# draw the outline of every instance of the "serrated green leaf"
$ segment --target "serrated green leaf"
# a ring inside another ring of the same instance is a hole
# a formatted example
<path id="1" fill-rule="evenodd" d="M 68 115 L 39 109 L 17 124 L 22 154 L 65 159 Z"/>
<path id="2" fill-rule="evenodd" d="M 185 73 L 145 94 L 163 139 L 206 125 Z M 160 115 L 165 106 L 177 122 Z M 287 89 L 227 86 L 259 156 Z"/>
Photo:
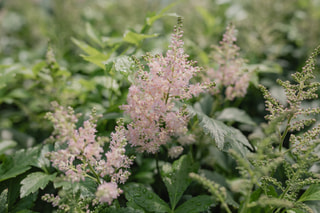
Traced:
<path id="1" fill-rule="evenodd" d="M 0 141 L 0 154 L 3 154 L 5 151 L 14 147 L 17 145 L 17 142 L 16 142 L 12 140 L 4 140 Z"/>
<path id="2" fill-rule="evenodd" d="M 157 34 L 152 34 L 146 35 L 148 34 L 142 34 L 131 31 L 128 31 L 124 34 L 123 41 L 136 45 L 137 47 L 144 39 L 149 38 L 157 37 L 159 35 Z"/>
<path id="3" fill-rule="evenodd" d="M 80 48 L 86 53 L 89 55 L 81 55 L 84 59 L 98 66 L 104 70 L 105 70 L 105 64 L 108 59 L 109 59 L 110 55 L 107 55 L 102 53 L 96 49 L 90 46 L 84 42 L 78 40 L 74 38 L 72 38 L 72 41 Z"/>
<path id="4" fill-rule="evenodd" d="M 300 202 L 309 201 L 313 201 L 320 200 L 320 184 L 313 184 L 315 185 L 311 185 L 302 195 L 299 199 L 298 201 Z"/>
<path id="5" fill-rule="evenodd" d="M 92 180 L 93 179 L 87 178 L 86 177 L 85 181 L 76 182 L 74 183 L 70 182 L 58 177 L 54 181 L 54 188 L 61 188 L 66 191 L 70 191 L 70 190 L 75 194 L 80 192 L 80 197 L 84 198 L 85 197 L 94 197 L 97 187 L 97 183 Z"/>
<path id="6" fill-rule="evenodd" d="M 153 212 L 169 212 L 171 211 L 167 203 L 161 199 L 158 195 L 151 191 L 146 187 L 142 184 L 138 183 L 131 183 L 124 186 L 124 188 L 125 196 L 128 201 L 133 202 L 145 209 L 146 211 Z"/>
<path id="7" fill-rule="evenodd" d="M 100 55 L 96 55 L 90 56 L 80 55 L 83 59 L 94 64 L 98 66 L 104 70 L 105 70 L 105 64 L 109 57 L 109 56 L 102 54 Z"/>
<path id="8" fill-rule="evenodd" d="M 196 172 L 197 168 L 193 162 L 192 161 L 191 156 L 187 155 L 183 155 L 171 165 L 169 164 L 165 164 L 162 168 L 161 174 L 163 182 L 164 182 L 168 191 L 171 205 L 172 209 L 174 209 L 184 192 L 193 180 L 189 177 L 189 173 L 194 172 Z"/>
<path id="9" fill-rule="evenodd" d="M 49 144 L 47 144 L 43 146 L 40 152 L 40 154 L 37 161 L 36 165 L 37 167 L 42 169 L 42 170 L 46 171 L 46 169 L 50 167 L 50 161 L 46 156 L 46 154 L 50 152 L 50 147 L 51 145 Z"/>
<path id="10" fill-rule="evenodd" d="M 218 119 L 224 121 L 233 121 L 237 122 L 254 126 L 256 125 L 255 123 L 245 111 L 237 108 L 229 107 L 231 108 L 225 108 L 217 118 Z"/>
<path id="11" fill-rule="evenodd" d="M 53 181 L 56 176 L 56 174 L 53 174 L 51 175 L 41 172 L 30 173 L 25 179 L 24 178 L 21 182 L 22 185 L 20 189 L 20 197 L 22 198 L 27 196 L 30 194 L 35 192 L 40 189 L 44 189 L 47 184 L 51 181 Z"/>
<path id="12" fill-rule="evenodd" d="M 209 117 L 203 113 L 195 110 L 193 107 L 189 106 L 187 108 L 189 112 L 192 116 L 197 116 L 200 121 L 199 125 L 203 128 L 204 132 L 208 134 L 214 139 L 215 143 L 216 146 L 221 150 L 227 151 L 232 148 L 237 150 L 238 151 L 243 155 L 245 155 L 247 151 L 247 147 L 246 149 L 245 146 L 252 148 L 252 147 L 248 140 L 239 130 L 232 127 L 228 126 L 222 122 Z"/>
<path id="13" fill-rule="evenodd" d="M 21 174 L 30 169 L 32 165 L 36 164 L 38 155 L 39 155 L 39 147 L 35 147 L 25 150 L 21 150 L 17 151 L 12 159 L 8 161 L 4 162 L 0 165 L 0 182 L 17 176 L 17 175 Z"/>
<path id="14" fill-rule="evenodd" d="M 213 201 L 212 196 L 206 195 L 199 195 L 201 196 L 194 197 L 188 200 L 179 206 L 174 212 L 177 213 L 187 213 L 185 212 L 192 213 L 197 213 L 205 211 L 211 206 L 215 206 L 216 204 L 214 200 Z"/>

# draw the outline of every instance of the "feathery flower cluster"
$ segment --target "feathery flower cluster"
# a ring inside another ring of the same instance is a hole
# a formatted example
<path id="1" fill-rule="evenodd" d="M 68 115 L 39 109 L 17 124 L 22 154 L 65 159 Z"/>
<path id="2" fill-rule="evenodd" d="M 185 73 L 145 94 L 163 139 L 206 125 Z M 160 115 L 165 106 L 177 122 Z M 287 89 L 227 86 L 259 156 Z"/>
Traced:
<path id="1" fill-rule="evenodd" d="M 172 40 L 166 55 L 150 56 L 146 57 L 150 71 L 144 71 L 142 66 L 134 81 L 133 85 L 129 88 L 129 92 L 127 100 L 128 104 L 121 107 L 129 117 L 133 120 L 127 127 L 128 131 L 127 136 L 129 143 L 137 148 L 141 152 L 146 151 L 150 153 L 156 153 L 161 145 L 166 144 L 172 136 L 186 135 L 187 129 L 188 118 L 184 109 L 175 107 L 175 101 L 180 101 L 188 99 L 206 90 L 209 84 L 190 84 L 190 80 L 200 69 L 192 62 L 187 60 L 188 55 L 184 53 L 182 37 L 181 23 L 175 28 L 175 32 L 172 36 Z"/>
<path id="2" fill-rule="evenodd" d="M 62 107 L 55 103 L 54 102 L 55 112 L 53 113 L 49 113 L 47 117 L 54 123 L 54 127 L 55 137 L 58 142 L 58 146 L 66 148 L 50 153 L 50 159 L 52 162 L 53 166 L 57 168 L 64 173 L 66 179 L 75 182 L 84 181 L 86 177 L 93 179 L 100 185 L 96 194 L 98 200 L 102 202 L 106 202 L 110 204 L 122 191 L 118 187 L 117 183 L 124 183 L 130 174 L 127 170 L 132 163 L 132 159 L 125 155 L 125 147 L 127 143 L 125 136 L 125 130 L 122 123 L 119 122 L 115 132 L 111 134 L 110 150 L 103 156 L 104 151 L 103 148 L 104 142 L 103 138 L 96 138 L 96 124 L 97 117 L 94 110 L 89 120 L 83 122 L 83 127 L 76 129 L 77 118 L 70 107 L 68 112 Z M 110 182 L 105 182 L 103 178 L 107 176 L 111 179 Z"/>
<path id="3" fill-rule="evenodd" d="M 234 25 L 228 25 L 219 46 L 215 46 L 215 50 L 213 53 L 213 61 L 217 64 L 217 68 L 215 69 L 212 68 L 207 71 L 207 78 L 215 81 L 217 86 L 212 89 L 212 93 L 216 94 L 220 92 L 225 88 L 225 95 L 228 100 L 232 100 L 237 97 L 243 97 L 246 93 L 249 83 L 250 78 L 249 73 L 243 69 L 244 61 L 243 59 L 239 57 L 239 47 L 233 43 L 237 41 L 236 34 L 236 30 Z"/>
<path id="4" fill-rule="evenodd" d="M 295 82 L 284 81 L 278 80 L 278 83 L 282 86 L 285 91 L 286 95 L 287 103 L 286 105 L 280 104 L 280 102 L 271 96 L 270 92 L 264 87 L 260 86 L 266 100 L 265 103 L 266 109 L 270 114 L 266 116 L 270 123 L 280 123 L 286 121 L 286 128 L 281 137 L 280 143 L 282 143 L 286 135 L 290 131 L 298 131 L 305 127 L 310 125 L 316 121 L 314 118 L 307 117 L 315 114 L 320 114 L 320 108 L 306 108 L 302 107 L 302 101 L 313 99 L 318 97 L 317 91 L 320 84 L 319 82 L 311 82 L 315 77 L 313 74 L 313 72 L 315 65 L 314 61 L 316 56 L 320 51 L 320 47 L 318 47 L 313 53 L 307 61 L 301 72 L 297 72 L 292 75 L 292 77 Z M 310 140 L 315 138 L 316 134 L 320 134 L 317 127 L 312 130 L 316 132 L 312 135 L 314 135 Z M 290 141 L 294 141 L 298 138 L 302 139 L 300 136 L 296 137 L 292 134 Z M 309 131 L 303 135 L 309 135 Z"/>

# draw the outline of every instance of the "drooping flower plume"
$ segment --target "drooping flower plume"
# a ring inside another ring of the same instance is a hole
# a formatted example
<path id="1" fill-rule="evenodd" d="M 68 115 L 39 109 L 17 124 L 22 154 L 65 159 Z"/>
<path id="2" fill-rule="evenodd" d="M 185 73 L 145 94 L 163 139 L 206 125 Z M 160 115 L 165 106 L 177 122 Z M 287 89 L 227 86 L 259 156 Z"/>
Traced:
<path id="1" fill-rule="evenodd" d="M 127 135 L 129 143 L 137 148 L 141 152 L 145 151 L 151 153 L 156 153 L 161 145 L 166 144 L 173 136 L 186 135 L 187 129 L 188 117 L 184 110 L 175 106 L 175 101 L 180 101 L 185 100 L 197 95 L 205 90 L 209 86 L 206 84 L 190 84 L 190 80 L 200 71 L 200 67 L 194 66 L 194 62 L 188 60 L 188 55 L 184 53 L 182 37 L 183 34 L 181 21 L 178 27 L 176 27 L 170 44 L 169 49 L 165 55 L 150 56 L 146 57 L 148 67 L 150 71 L 145 71 L 142 66 L 129 90 L 127 101 L 129 103 L 121 108 L 131 117 L 132 121 L 127 127 L 128 130 Z"/>

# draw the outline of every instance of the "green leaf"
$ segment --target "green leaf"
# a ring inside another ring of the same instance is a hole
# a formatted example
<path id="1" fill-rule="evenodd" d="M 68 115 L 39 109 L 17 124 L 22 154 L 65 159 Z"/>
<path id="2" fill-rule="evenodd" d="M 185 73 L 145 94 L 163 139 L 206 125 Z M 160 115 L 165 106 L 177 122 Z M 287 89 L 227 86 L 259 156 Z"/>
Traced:
<path id="1" fill-rule="evenodd" d="M 218 119 L 224 121 L 233 121 L 237 122 L 254 126 L 256 125 L 255 123 L 245 111 L 237 108 L 229 107 L 231 108 L 225 108 L 217 118 Z"/>
<path id="2" fill-rule="evenodd" d="M 153 192 L 148 189 L 147 187 L 142 184 L 138 183 L 131 183 L 124 186 L 124 190 L 126 199 L 130 202 L 132 201 L 146 210 L 146 211 L 151 212 L 169 212 L 171 211 L 167 203 L 164 201 L 157 195 Z"/>
<path id="3" fill-rule="evenodd" d="M 252 148 L 252 147 L 248 140 L 247 139 L 239 130 L 232 127 L 228 126 L 222 122 L 209 117 L 203 113 L 195 110 L 193 107 L 189 106 L 187 108 L 189 112 L 192 116 L 197 116 L 200 121 L 199 125 L 203 128 L 204 132 L 210 135 L 214 140 L 217 147 L 221 150 L 227 151 L 232 148 L 238 151 L 243 155 L 245 156 L 247 150 L 245 146 Z"/>
<path id="4" fill-rule="evenodd" d="M 31 209 L 35 204 L 36 199 L 37 200 L 38 192 L 31 194 L 23 198 L 16 203 L 10 211 L 10 212 L 14 213 L 25 212 L 29 210 L 27 209 Z"/>
<path id="5" fill-rule="evenodd" d="M 124 34 L 123 41 L 136 45 L 137 47 L 144 39 L 149 38 L 157 37 L 159 35 L 157 34 L 152 34 L 146 35 L 148 34 L 142 34 L 131 31 L 128 31 Z"/>
<path id="6" fill-rule="evenodd" d="M 38 75 L 39 72 L 47 66 L 47 65 L 46 61 L 42 61 L 36 64 L 32 67 L 32 72 L 34 75 L 34 76 Z"/>
<path id="7" fill-rule="evenodd" d="M 109 54 L 107 55 L 102 53 L 96 49 L 90 46 L 84 42 L 78 40 L 74 38 L 72 38 L 72 41 L 80 48 L 86 53 L 89 55 L 81 55 L 84 59 L 98 66 L 104 70 L 105 70 L 105 65 L 110 56 Z"/>
<path id="8" fill-rule="evenodd" d="M 171 205 L 172 209 L 174 209 L 184 192 L 193 180 L 189 177 L 189 173 L 194 172 L 196 172 L 197 168 L 192 161 L 191 156 L 187 155 L 183 155 L 171 165 L 167 164 L 163 165 L 161 172 L 162 179 L 165 184 L 168 191 Z"/>
<path id="9" fill-rule="evenodd" d="M 0 89 L 8 85 L 15 77 L 18 72 L 19 74 L 19 70 L 22 68 L 18 65 L 0 65 Z"/>
<path id="10" fill-rule="evenodd" d="M 320 200 L 320 184 L 313 184 L 315 185 L 311 185 L 302 195 L 299 199 L 298 201 L 300 202 L 309 201 L 313 201 Z"/>
<path id="11" fill-rule="evenodd" d="M 16 142 L 12 140 L 4 140 L 0 141 L 0 154 L 3 154 L 5 151 L 14 147 L 17 145 L 17 142 Z"/>
<path id="12" fill-rule="evenodd" d="M 174 13 L 172 13 L 166 14 L 167 10 L 168 11 L 178 3 L 176 2 L 170 4 L 164 8 L 158 13 L 156 14 L 152 14 L 152 15 L 147 17 L 146 20 L 146 25 L 150 26 L 157 20 L 163 17 L 164 16 L 173 16 L 178 17 L 178 15 Z M 143 27 L 146 28 L 146 26 Z M 145 31 L 144 29 L 143 31 Z"/>
<path id="13" fill-rule="evenodd" d="M 39 153 L 39 147 L 35 147 L 25 150 L 20 150 L 16 152 L 13 158 L 6 158 L 6 159 L 0 166 L 0 182 L 17 176 L 17 175 L 21 174 L 30 169 L 32 165 L 36 164 L 38 155 Z"/>
<path id="14" fill-rule="evenodd" d="M 50 146 L 52 146 L 51 144 L 47 144 L 43 146 L 40 152 L 40 154 L 37 161 L 36 165 L 37 167 L 43 169 L 41 170 L 46 171 L 48 170 L 46 169 L 50 167 L 50 161 L 46 156 L 46 154 L 50 152 Z"/>
<path id="15" fill-rule="evenodd" d="M 97 183 L 91 179 L 90 178 L 86 178 L 85 181 L 82 181 L 73 183 L 62 178 L 58 177 L 59 178 L 55 178 L 54 183 L 54 188 L 61 188 L 66 191 L 70 191 L 70 190 L 75 194 L 79 192 L 81 197 L 94 197 L 97 187 Z"/>
<path id="16" fill-rule="evenodd" d="M 27 196 L 32 193 L 36 192 L 39 188 L 42 189 L 44 189 L 47 184 L 51 181 L 53 181 L 56 176 L 56 173 L 55 173 L 51 175 L 41 172 L 30 173 L 25 179 L 24 178 L 21 182 L 22 185 L 20 189 L 20 197 L 22 198 Z"/>
<path id="17" fill-rule="evenodd" d="M 6 211 L 8 207 L 7 204 L 7 199 L 8 189 L 4 189 L 6 190 L 3 190 L 0 196 L 0 211 L 1 213 L 4 212 L 8 212 Z"/>
<path id="18" fill-rule="evenodd" d="M 86 24 L 86 32 L 90 39 L 97 44 L 102 47 L 103 46 L 101 41 L 96 34 L 96 33 L 92 27 L 92 26 L 88 21 Z"/>
<path id="19" fill-rule="evenodd" d="M 187 213 L 185 212 L 192 213 L 196 213 L 206 211 L 211 205 L 213 206 L 217 205 L 216 204 L 212 198 L 212 196 L 206 195 L 199 195 L 201 196 L 194 197 L 188 200 L 179 206 L 174 212 L 177 213 Z"/>
<path id="20" fill-rule="evenodd" d="M 109 207 L 108 209 L 104 209 L 104 211 L 102 212 L 107 213 L 144 213 L 144 211 L 139 209 L 135 209 L 131 207 L 121 208 L 117 208 L 113 206 Z"/>

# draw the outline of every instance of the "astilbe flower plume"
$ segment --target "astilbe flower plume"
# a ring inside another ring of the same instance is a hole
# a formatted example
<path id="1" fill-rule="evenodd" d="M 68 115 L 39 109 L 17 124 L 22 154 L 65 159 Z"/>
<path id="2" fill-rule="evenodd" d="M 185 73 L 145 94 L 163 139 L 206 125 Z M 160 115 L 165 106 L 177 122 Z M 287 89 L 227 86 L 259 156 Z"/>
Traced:
<path id="1" fill-rule="evenodd" d="M 130 88 L 127 100 L 128 104 L 121 106 L 125 113 L 131 117 L 132 121 L 127 127 L 128 130 L 127 135 L 129 143 L 137 148 L 141 152 L 145 151 L 151 153 L 156 153 L 161 145 L 166 144 L 172 136 L 186 135 L 188 119 L 184 109 L 175 107 L 175 101 L 181 101 L 197 95 L 202 92 L 207 88 L 208 84 L 190 84 L 190 79 L 200 71 L 200 67 L 194 66 L 195 62 L 188 61 L 188 55 L 184 53 L 182 37 L 183 34 L 181 21 L 178 27 L 176 27 L 170 43 L 169 49 L 165 55 L 149 56 L 146 57 L 150 71 L 145 71 L 143 66 L 141 66 Z"/>
<path id="2" fill-rule="evenodd" d="M 115 132 L 111 134 L 111 139 L 108 152 L 104 153 L 103 147 L 105 142 L 104 142 L 103 138 L 96 138 L 96 125 L 97 117 L 94 111 L 90 117 L 90 119 L 83 122 L 83 127 L 76 129 L 76 122 L 79 121 L 70 107 L 68 111 L 54 102 L 55 113 L 48 113 L 47 117 L 54 123 L 54 134 L 53 139 L 57 142 L 56 147 L 60 147 L 55 151 L 50 153 L 49 157 L 52 162 L 52 165 L 64 173 L 64 178 L 69 181 L 76 182 L 83 181 L 87 178 L 90 178 L 96 181 L 99 186 L 96 193 L 97 199 L 101 202 L 106 202 L 110 204 L 113 200 L 117 198 L 122 191 L 118 187 L 118 183 L 125 183 L 131 173 L 127 170 L 130 166 L 133 159 L 125 155 L 125 147 L 127 143 L 125 136 L 125 130 L 123 126 L 123 123 L 119 122 Z M 108 182 L 104 180 L 107 177 Z"/>
<path id="3" fill-rule="evenodd" d="M 249 73 L 243 68 L 244 64 L 244 60 L 239 56 L 239 51 L 240 49 L 235 43 L 237 39 L 236 36 L 236 30 L 234 25 L 230 24 L 227 27 L 219 46 L 214 46 L 213 58 L 214 62 L 217 66 L 215 69 L 213 68 L 208 69 L 206 79 L 208 78 L 215 81 L 216 85 L 211 91 L 214 95 L 223 92 L 225 89 L 225 95 L 227 100 L 232 100 L 237 97 L 242 97 L 246 94 L 249 83 L 250 77 Z"/>

